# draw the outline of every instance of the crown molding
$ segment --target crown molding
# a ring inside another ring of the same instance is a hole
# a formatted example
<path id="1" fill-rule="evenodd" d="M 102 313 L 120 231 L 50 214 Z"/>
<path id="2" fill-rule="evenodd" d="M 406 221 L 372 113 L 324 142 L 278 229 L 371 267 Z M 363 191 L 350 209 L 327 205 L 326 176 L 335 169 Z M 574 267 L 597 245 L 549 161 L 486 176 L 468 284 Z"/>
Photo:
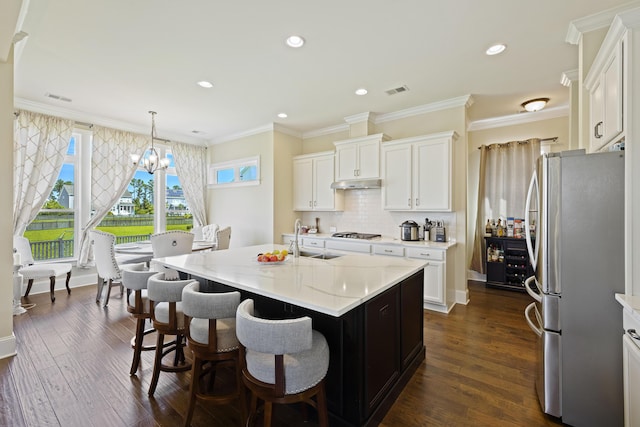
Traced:
<path id="1" fill-rule="evenodd" d="M 471 95 L 466 95 L 464 96 L 422 105 L 394 112 L 382 114 L 378 115 L 375 124 L 406 118 L 427 113 L 463 106 L 468 109 L 474 102 Z"/>
<path id="2" fill-rule="evenodd" d="M 609 26 L 617 15 L 621 13 L 635 8 L 640 7 L 640 1 L 633 1 L 598 13 L 574 20 L 570 22 L 565 41 L 571 44 L 577 45 L 580 41 L 582 34 Z"/>
<path id="3" fill-rule="evenodd" d="M 578 81 L 579 74 L 579 70 L 577 69 L 573 69 L 575 70 L 566 71 L 562 73 L 561 78 L 561 84 L 566 87 L 570 87 L 573 82 Z"/>
<path id="4" fill-rule="evenodd" d="M 565 117 L 569 115 L 569 108 L 567 104 L 560 106 L 529 113 L 521 113 L 505 116 L 479 120 L 470 122 L 466 131 L 473 131 L 489 129 L 522 124 L 529 123 L 561 117 Z"/>
<path id="5" fill-rule="evenodd" d="M 341 124 L 337 125 L 319 129 L 306 132 L 304 132 L 302 136 L 304 140 L 305 139 L 322 136 L 336 133 L 341 132 L 348 132 L 350 128 L 348 124 Z"/>
<path id="6" fill-rule="evenodd" d="M 142 134 L 149 134 L 150 128 L 122 121 L 110 119 L 67 108 L 45 104 L 21 98 L 14 98 L 14 108 L 26 110 L 39 113 L 63 118 L 73 120 L 81 125 L 95 125 L 131 132 Z M 188 143 L 205 146 L 206 142 L 202 139 L 193 138 L 184 135 L 162 132 L 161 139 L 165 139 L 171 141 Z"/>
<path id="7" fill-rule="evenodd" d="M 303 137 L 302 133 L 286 127 L 280 124 L 271 122 L 265 125 L 221 137 L 210 140 L 207 142 L 214 145 L 232 141 L 251 136 L 267 132 L 272 132 L 276 131 L 299 138 Z"/>
<path id="8" fill-rule="evenodd" d="M 357 123 L 371 121 L 369 122 L 375 123 L 375 120 L 377 116 L 375 113 L 369 112 L 364 112 L 366 113 L 361 113 L 345 117 L 344 118 L 345 121 L 349 124 L 355 124 Z"/>

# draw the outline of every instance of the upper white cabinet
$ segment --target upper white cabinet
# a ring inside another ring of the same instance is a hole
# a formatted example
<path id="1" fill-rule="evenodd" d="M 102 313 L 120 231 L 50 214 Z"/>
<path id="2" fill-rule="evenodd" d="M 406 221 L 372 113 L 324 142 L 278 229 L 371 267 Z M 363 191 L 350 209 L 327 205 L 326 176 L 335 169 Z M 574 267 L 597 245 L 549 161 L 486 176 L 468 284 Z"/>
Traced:
<path id="1" fill-rule="evenodd" d="M 601 60 L 595 63 L 584 82 L 590 93 L 590 151 L 598 151 L 610 142 L 615 140 L 623 131 L 623 61 L 624 39 L 619 39 L 610 51 L 604 52 L 600 56 Z"/>
<path id="2" fill-rule="evenodd" d="M 376 134 L 363 137 L 334 142 L 336 149 L 336 155 L 335 159 L 336 169 L 336 181 L 341 181 L 359 179 L 380 178 L 380 143 L 389 139 L 385 134 Z"/>
<path id="3" fill-rule="evenodd" d="M 446 211 L 452 211 L 452 144 L 457 139 L 457 135 L 454 131 L 396 140 L 382 144 L 382 176 L 383 180 L 382 193 L 383 208 L 387 210 Z"/>
<path id="4" fill-rule="evenodd" d="M 343 209 L 343 193 L 330 188 L 334 178 L 334 155 L 331 151 L 322 153 L 299 156 L 295 157 L 293 161 L 293 192 L 294 210 L 299 211 L 307 211 L 320 210 L 331 211 Z"/>

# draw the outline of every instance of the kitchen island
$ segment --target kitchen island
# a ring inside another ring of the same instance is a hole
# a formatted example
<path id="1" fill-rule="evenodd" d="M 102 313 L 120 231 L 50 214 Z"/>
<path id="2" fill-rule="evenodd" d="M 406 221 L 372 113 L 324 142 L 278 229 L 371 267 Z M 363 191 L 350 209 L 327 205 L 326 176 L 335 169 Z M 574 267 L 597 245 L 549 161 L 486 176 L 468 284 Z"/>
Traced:
<path id="1" fill-rule="evenodd" d="M 415 259 L 369 255 L 346 255 L 331 259 L 306 257 L 294 258 L 290 255 L 287 260 L 279 264 L 257 262 L 258 253 L 287 248 L 283 245 L 261 245 L 220 251 L 198 253 L 157 259 L 159 263 L 188 274 L 204 283 L 212 291 L 239 290 L 244 298 L 254 298 L 256 310 L 261 317 L 278 318 L 308 316 L 313 319 L 313 328 L 324 334 L 330 347 L 330 362 L 326 380 L 327 397 L 331 426 L 365 426 L 378 424 L 424 357 L 422 299 L 425 262 Z"/>

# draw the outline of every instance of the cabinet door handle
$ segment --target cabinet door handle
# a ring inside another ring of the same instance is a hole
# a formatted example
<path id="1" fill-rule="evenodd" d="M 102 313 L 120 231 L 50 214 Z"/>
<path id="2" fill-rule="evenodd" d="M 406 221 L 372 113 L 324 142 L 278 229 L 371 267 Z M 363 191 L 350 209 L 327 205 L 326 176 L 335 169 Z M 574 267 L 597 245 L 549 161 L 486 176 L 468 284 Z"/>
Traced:
<path id="1" fill-rule="evenodd" d="M 636 340 L 640 340 L 640 334 L 639 336 L 635 329 L 628 329 L 627 332 L 632 338 Z"/>
<path id="2" fill-rule="evenodd" d="M 431 255 L 428 253 L 420 253 L 421 256 L 425 256 L 428 257 Z"/>
<path id="3" fill-rule="evenodd" d="M 314 201 L 313 204 L 314 207 L 317 206 L 317 201 Z"/>
<path id="4" fill-rule="evenodd" d="M 309 207 L 312 207 L 312 201 L 309 201 Z"/>
<path id="5" fill-rule="evenodd" d="M 389 304 L 387 304 L 380 308 L 379 313 L 379 317 L 382 318 L 386 317 L 388 312 L 389 306 Z"/>
<path id="6" fill-rule="evenodd" d="M 411 207 L 411 200 L 409 197 L 408 202 L 408 207 Z"/>
<path id="7" fill-rule="evenodd" d="M 420 199 L 416 198 L 416 206 L 419 206 L 419 200 Z"/>
<path id="8" fill-rule="evenodd" d="M 597 139 L 602 138 L 603 134 L 599 132 L 599 128 L 601 128 L 603 124 L 603 121 L 601 121 L 597 123 L 594 128 L 594 137 Z"/>

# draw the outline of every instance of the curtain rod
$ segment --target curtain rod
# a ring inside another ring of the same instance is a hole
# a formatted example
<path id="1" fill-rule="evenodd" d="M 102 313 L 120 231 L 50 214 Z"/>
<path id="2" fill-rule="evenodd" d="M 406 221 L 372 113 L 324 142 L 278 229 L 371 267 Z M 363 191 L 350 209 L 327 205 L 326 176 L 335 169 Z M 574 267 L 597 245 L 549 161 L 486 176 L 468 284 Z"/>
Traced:
<path id="1" fill-rule="evenodd" d="M 540 142 L 548 142 L 555 143 L 560 138 L 558 137 L 550 137 L 546 138 L 540 139 Z M 523 141 L 516 141 L 519 143 L 526 143 L 529 141 L 527 140 Z M 500 145 L 507 144 L 510 142 L 505 142 L 507 143 L 495 144 L 489 144 L 492 145 Z M 481 147 L 478 147 L 478 149 L 481 149 Z"/>

